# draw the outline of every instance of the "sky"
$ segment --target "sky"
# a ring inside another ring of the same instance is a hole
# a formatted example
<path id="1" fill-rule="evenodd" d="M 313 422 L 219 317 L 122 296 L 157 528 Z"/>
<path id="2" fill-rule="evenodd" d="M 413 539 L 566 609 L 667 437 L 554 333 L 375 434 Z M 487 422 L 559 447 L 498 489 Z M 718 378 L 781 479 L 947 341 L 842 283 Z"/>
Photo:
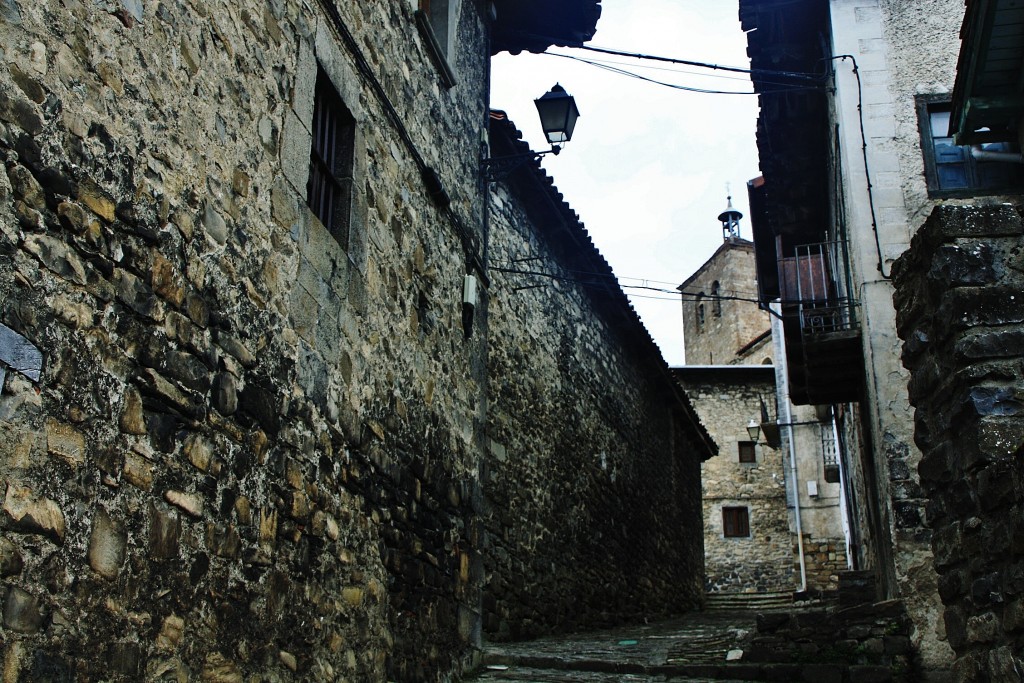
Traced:
<path id="1" fill-rule="evenodd" d="M 660 86 L 569 59 L 546 55 L 501 53 L 492 60 L 492 108 L 505 110 L 534 150 L 548 149 L 533 102 L 557 82 L 574 97 L 581 114 L 572 137 L 559 156 L 546 155 L 542 163 L 613 269 L 633 305 L 670 366 L 685 362 L 680 297 L 675 288 L 702 265 L 722 243 L 722 229 L 717 217 L 726 207 L 727 185 L 731 188 L 734 206 L 744 214 L 740 235 L 750 240 L 746 182 L 759 175 L 755 142 L 757 106 L 756 96 L 693 93 Z M 739 25 L 737 0 L 602 0 L 603 12 L 590 46 L 747 68 L 746 38 Z M 703 89 L 752 92 L 745 75 L 649 61 L 643 61 L 564 48 L 550 48 L 554 52 L 606 63 L 658 80 Z M 670 290 L 667 294 L 625 286 L 643 285 Z"/>

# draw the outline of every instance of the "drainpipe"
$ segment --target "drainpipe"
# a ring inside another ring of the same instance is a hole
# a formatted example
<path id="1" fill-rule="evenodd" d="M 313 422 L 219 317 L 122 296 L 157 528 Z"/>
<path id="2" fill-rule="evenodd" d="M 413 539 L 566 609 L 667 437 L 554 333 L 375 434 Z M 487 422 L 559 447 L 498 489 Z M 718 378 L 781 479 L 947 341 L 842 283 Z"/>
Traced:
<path id="1" fill-rule="evenodd" d="M 986 150 L 980 145 L 973 145 L 970 149 L 971 156 L 976 160 L 983 161 L 993 161 L 1015 163 L 1024 163 L 1024 155 L 1020 152 Z"/>
<path id="2" fill-rule="evenodd" d="M 793 497 L 795 528 L 797 539 L 800 574 L 800 592 L 807 592 L 807 577 L 802 528 L 798 481 L 790 398 L 784 332 L 782 325 L 781 302 L 775 301 L 770 304 L 773 345 L 775 360 L 776 383 L 780 397 L 778 411 L 778 421 L 780 425 L 785 425 L 790 463 L 790 484 Z"/>

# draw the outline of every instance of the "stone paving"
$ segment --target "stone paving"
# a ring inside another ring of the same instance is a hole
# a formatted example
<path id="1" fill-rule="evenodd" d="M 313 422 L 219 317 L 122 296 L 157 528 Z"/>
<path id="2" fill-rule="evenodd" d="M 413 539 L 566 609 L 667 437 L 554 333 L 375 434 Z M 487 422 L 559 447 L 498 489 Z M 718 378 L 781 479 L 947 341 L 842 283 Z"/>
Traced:
<path id="1" fill-rule="evenodd" d="M 635 682 L 672 680 L 681 681 L 716 681 L 724 683 L 764 679 L 744 677 L 744 666 L 737 658 L 756 630 L 756 613 L 752 611 L 708 611 L 694 613 L 672 621 L 580 635 L 552 637 L 529 642 L 489 644 L 485 650 L 483 671 L 469 680 L 496 683 L 531 681 L 537 683 L 580 681 L 600 683 L 616 681 Z M 741 676 L 728 678 L 731 669 Z"/>
<path id="2" fill-rule="evenodd" d="M 903 606 L 896 601 L 848 607 L 813 605 L 768 609 L 714 609 L 688 614 L 676 620 L 591 633 L 551 637 L 528 642 L 488 644 L 485 649 L 482 668 L 469 680 L 490 683 L 561 683 L 586 681 L 594 683 L 668 681 L 699 683 L 749 683 L 755 681 L 790 683 L 889 683 L 914 679 L 906 656 L 910 638 L 898 634 Z M 853 632 L 860 632 L 861 640 L 852 639 Z"/>

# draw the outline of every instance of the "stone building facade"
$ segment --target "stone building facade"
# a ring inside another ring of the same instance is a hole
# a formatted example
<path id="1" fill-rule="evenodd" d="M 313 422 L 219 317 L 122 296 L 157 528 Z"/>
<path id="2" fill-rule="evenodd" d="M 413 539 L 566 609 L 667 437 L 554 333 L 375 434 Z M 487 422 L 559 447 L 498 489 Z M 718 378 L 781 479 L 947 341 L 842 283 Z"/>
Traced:
<path id="1" fill-rule="evenodd" d="M 919 474 L 929 499 L 928 514 L 948 640 L 958 656 L 953 668 L 956 681 L 1019 681 L 1024 675 L 1024 424 L 1021 418 L 1021 339 L 1024 314 L 1020 293 L 1024 284 L 1021 256 L 1024 225 L 1019 206 L 940 206 L 935 209 L 895 267 L 897 320 L 904 343 L 903 361 L 912 375 L 908 396 L 915 407 L 916 440 L 923 453 Z"/>
<path id="2" fill-rule="evenodd" d="M 716 448 L 656 348 L 580 221 L 539 166 L 530 162 L 493 187 L 489 250 L 493 276 L 489 306 L 491 346 L 488 358 L 490 458 L 485 481 L 489 546 L 484 556 L 488 579 L 484 605 L 485 633 L 492 639 L 516 638 L 666 616 L 702 604 L 703 549 L 700 540 L 700 465 Z M 496 112 L 491 128 L 491 153 L 498 157 L 527 152 L 514 126 Z"/>
<path id="3" fill-rule="evenodd" d="M 681 292 L 686 365 L 772 364 L 772 351 L 768 313 L 759 309 L 756 303 L 756 270 L 753 258 L 753 243 L 736 235 L 725 240 L 710 258 L 677 288 Z"/>
<path id="4" fill-rule="evenodd" d="M 0 420 L 2 651 L 4 680 L 444 680 L 472 666 L 482 637 L 488 525 L 499 539 L 509 525 L 508 586 L 543 584 L 550 569 L 533 552 L 562 521 L 585 522 L 560 508 L 580 473 L 565 461 L 540 474 L 566 480 L 521 480 L 501 463 L 500 452 L 522 446 L 489 417 L 489 354 L 519 383 L 522 338 L 488 335 L 488 292 L 468 309 L 463 303 L 467 274 L 487 290 L 488 195 L 478 176 L 488 117 L 488 60 L 492 49 L 539 49 L 536 21 L 565 42 L 589 39 L 601 7 L 593 0 L 560 3 L 409 2 L 145 3 L 119 0 L 107 3 L 5 2 L 0 9 L 0 151 Z M 694 603 L 700 574 L 695 456 L 714 446 L 663 400 L 656 348 L 604 323 L 550 367 L 552 383 L 587 382 L 595 391 L 584 421 L 612 420 L 580 458 L 606 451 L 624 501 L 674 499 L 672 514 L 614 509 L 602 549 L 618 553 L 617 572 L 625 568 L 623 544 L 637 533 L 648 561 L 620 602 L 584 614 L 576 623 L 626 617 L 655 602 L 681 608 Z M 574 338 L 560 308 L 531 309 L 512 306 L 503 312 L 502 329 Z M 486 487 L 543 485 L 545 493 L 503 510 L 500 491 L 487 506 Z M 556 623 L 541 604 L 534 615 L 506 611 L 507 630 L 531 619 Z M 554 403 L 550 421 L 574 426 L 580 414 Z M 501 399 L 533 395 L 531 386 L 502 387 Z M 609 487 L 607 470 L 592 470 L 595 486 Z M 581 300 L 572 324 L 590 323 Z"/>
<path id="5" fill-rule="evenodd" d="M 460 320 L 463 276 L 478 266 L 483 196 L 462 177 L 475 177 L 486 102 L 487 20 L 472 2 L 451 17 L 460 38 L 446 58 L 459 83 L 447 87 L 409 3 L 234 3 L 216 8 L 189 3 L 40 3 L 6 4 L 0 26 L 4 44 L 3 92 L 2 321 L 41 350 L 46 364 L 37 384 L 12 374 L 2 396 L 5 671 L 21 680 L 202 678 L 338 680 L 426 679 L 459 668 L 479 636 L 481 528 L 473 522 L 485 432 L 485 334 L 466 341 Z M 316 113 L 329 93 L 345 148 L 335 224 L 330 232 L 308 206 L 307 187 Z"/>
<path id="6" fill-rule="evenodd" d="M 933 191 L 932 124 L 952 89 L 964 4 L 956 0 L 930 0 L 912 4 L 885 0 L 810 0 L 783 7 L 759 0 L 741 0 L 740 9 L 753 67 L 786 73 L 795 87 L 782 93 L 767 74 L 754 78 L 761 105 L 758 140 L 764 187 L 759 191 L 754 233 L 765 300 L 777 299 L 787 320 L 785 334 L 796 403 L 841 406 L 840 451 L 846 473 L 845 492 L 850 501 L 855 565 L 877 571 L 882 596 L 905 599 L 926 670 L 940 671 L 951 663 L 932 557 L 927 502 L 918 472 L 922 454 L 915 445 L 907 391 L 908 373 L 901 365 L 893 304 L 892 265 L 942 194 Z M 798 288 L 817 278 L 826 287 L 801 296 Z"/>
<path id="7" fill-rule="evenodd" d="M 839 572 L 848 568 L 841 488 L 825 473 L 825 447 L 835 427 L 831 419 L 820 420 L 813 408 L 790 405 L 784 368 L 773 365 L 773 358 L 780 357 L 781 333 L 770 322 L 770 314 L 758 306 L 754 244 L 739 237 L 741 214 L 733 210 L 721 214 L 732 218 L 721 247 L 681 285 L 687 365 L 673 371 L 693 401 L 699 415 L 720 448 L 720 455 L 702 464 L 707 591 L 727 593 L 821 591 L 836 590 Z M 746 427 L 753 420 L 762 428 L 764 438 L 753 443 Z M 706 365 L 699 362 L 704 356 L 720 364 Z"/>
<path id="8" fill-rule="evenodd" d="M 705 590 L 709 593 L 742 593 L 793 592 L 799 583 L 790 525 L 782 450 L 751 441 L 745 427 L 751 417 L 760 414 L 761 402 L 774 402 L 775 375 L 773 366 L 734 366 L 674 367 L 675 375 L 689 396 L 719 448 L 719 454 L 702 465 L 702 493 L 704 520 Z"/>

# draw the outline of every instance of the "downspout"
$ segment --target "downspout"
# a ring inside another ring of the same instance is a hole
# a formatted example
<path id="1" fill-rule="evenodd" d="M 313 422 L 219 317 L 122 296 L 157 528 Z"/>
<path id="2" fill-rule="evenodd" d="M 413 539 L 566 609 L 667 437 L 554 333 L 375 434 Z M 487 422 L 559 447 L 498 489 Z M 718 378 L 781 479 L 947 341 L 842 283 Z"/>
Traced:
<path id="1" fill-rule="evenodd" d="M 993 161 L 1019 164 L 1024 163 L 1024 155 L 1020 152 L 986 150 L 980 145 L 971 145 L 970 150 L 971 155 L 975 160 L 984 161 Z"/>
<path id="2" fill-rule="evenodd" d="M 772 312 L 771 319 L 777 390 L 780 395 L 778 411 L 778 424 L 785 427 L 787 438 L 790 463 L 790 484 L 793 497 L 794 516 L 797 541 L 800 572 L 800 593 L 807 592 L 807 573 L 802 531 L 802 526 L 795 450 L 788 377 L 784 331 L 782 325 L 781 302 L 775 301 L 769 305 Z"/>

